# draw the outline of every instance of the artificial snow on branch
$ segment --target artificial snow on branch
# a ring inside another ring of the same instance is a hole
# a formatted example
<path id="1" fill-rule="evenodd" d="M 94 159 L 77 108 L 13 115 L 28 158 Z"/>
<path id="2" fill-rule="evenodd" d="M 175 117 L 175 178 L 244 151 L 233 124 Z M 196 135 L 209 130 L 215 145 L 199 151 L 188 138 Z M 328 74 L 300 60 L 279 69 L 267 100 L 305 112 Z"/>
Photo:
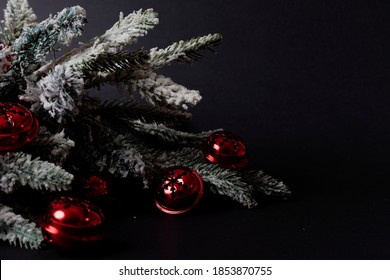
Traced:
<path id="1" fill-rule="evenodd" d="M 68 116 L 73 117 L 77 115 L 79 111 L 77 106 L 84 93 L 84 82 L 81 73 L 75 71 L 71 68 L 61 65 L 57 65 L 47 76 L 35 83 L 28 81 L 27 87 L 24 94 L 20 96 L 20 99 L 31 103 L 31 110 L 36 111 L 41 107 L 48 111 L 49 115 L 54 118 L 60 123 Z"/>
<path id="2" fill-rule="evenodd" d="M 75 146 L 75 142 L 70 139 L 65 137 L 65 133 L 64 129 L 57 133 L 52 134 L 48 131 L 46 127 L 41 126 L 40 129 L 39 134 L 37 138 L 32 144 L 32 148 L 39 148 L 43 158 L 44 158 L 56 164 L 61 164 L 60 165 L 64 163 L 71 150 Z"/>
<path id="3" fill-rule="evenodd" d="M 99 87 L 105 84 L 114 84 L 131 79 L 131 78 L 136 70 L 146 70 L 149 66 L 149 56 L 147 51 L 141 49 L 130 52 L 108 53 L 104 53 L 86 62 L 76 68 L 81 69 L 86 81 L 86 88 L 95 87 Z"/>
<path id="4" fill-rule="evenodd" d="M 123 18 L 123 13 L 120 13 L 119 21 L 115 24 L 101 36 L 95 38 L 86 48 L 70 57 L 66 63 L 67 66 L 75 67 L 77 69 L 84 66 L 85 64 L 103 54 L 115 54 L 122 51 L 123 47 L 136 42 L 139 37 L 146 35 L 148 31 L 158 24 L 157 14 L 151 9 L 143 10 L 141 9 L 134 12 Z"/>
<path id="5" fill-rule="evenodd" d="M 36 226 L 35 222 L 30 222 L 29 220 L 24 218 L 20 215 L 15 214 L 11 208 L 0 203 L 0 239 L 4 241 L 8 241 L 11 245 L 23 247 L 27 249 L 39 249 L 42 245 L 44 240 L 40 228 Z"/>
<path id="6" fill-rule="evenodd" d="M 64 169 L 49 162 L 42 161 L 38 158 L 32 159 L 31 155 L 25 154 L 22 152 L 14 152 L 12 153 L 0 154 L 0 166 L 2 167 L 0 171 L 0 190 L 6 193 L 11 193 L 18 186 L 28 186 L 34 189 L 52 191 L 70 190 L 70 185 L 73 179 L 73 175 L 65 171 Z"/>
<path id="7" fill-rule="evenodd" d="M 55 16 L 49 18 L 33 27 L 26 30 L 17 38 L 12 46 L 12 50 L 14 51 L 22 65 L 23 68 L 27 68 L 28 64 L 35 64 L 43 59 L 46 54 L 55 50 L 55 45 L 58 43 L 66 45 L 69 45 L 73 37 L 82 35 L 83 27 L 86 21 L 86 13 L 84 9 L 79 6 L 69 7 L 64 9 Z"/>
<path id="8" fill-rule="evenodd" d="M 0 37 L 5 43 L 9 45 L 13 43 L 15 39 L 19 37 L 23 31 L 30 27 L 34 26 L 36 23 L 36 18 L 37 18 L 32 9 L 29 5 L 27 0 L 11 0 L 7 2 L 6 10 L 5 8 L 4 13 L 4 20 L 2 23 L 3 27 L 0 33 Z"/>
<path id="9" fill-rule="evenodd" d="M 157 74 L 153 72 L 145 73 L 146 77 L 135 80 L 129 81 L 130 86 L 134 91 L 134 88 L 138 89 L 141 97 L 148 102 L 153 105 L 161 105 L 169 107 L 178 108 L 186 110 L 191 106 L 196 105 L 202 98 L 198 90 L 190 90 L 185 87 L 174 82 L 168 77 L 163 76 Z"/>
<path id="10" fill-rule="evenodd" d="M 222 35 L 217 33 L 218 34 L 210 34 L 205 36 L 193 38 L 189 40 L 176 42 L 169 46 L 164 49 L 152 48 L 150 51 L 150 61 L 151 65 L 155 68 L 159 68 L 170 63 L 175 60 L 188 63 L 201 57 L 197 51 L 205 49 L 213 50 L 213 47 L 220 43 L 222 39 Z"/>
<path id="11" fill-rule="evenodd" d="M 211 134 L 217 131 L 221 131 L 221 129 L 217 130 L 207 131 L 195 134 L 195 133 L 184 132 L 168 127 L 164 124 L 153 122 L 155 123 L 147 123 L 140 120 L 135 120 L 130 122 L 135 130 L 146 134 L 153 135 L 164 141 L 182 144 L 183 145 L 197 145 L 201 144 L 203 140 Z"/>

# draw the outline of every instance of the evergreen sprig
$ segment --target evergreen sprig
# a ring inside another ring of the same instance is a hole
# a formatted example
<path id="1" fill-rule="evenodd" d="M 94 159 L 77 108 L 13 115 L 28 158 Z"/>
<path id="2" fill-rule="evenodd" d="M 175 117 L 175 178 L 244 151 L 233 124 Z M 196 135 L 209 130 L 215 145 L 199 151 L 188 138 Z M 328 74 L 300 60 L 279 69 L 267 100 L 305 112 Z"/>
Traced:
<path id="1" fill-rule="evenodd" d="M 79 6 L 69 7 L 64 9 L 55 16 L 47 19 L 33 27 L 26 30 L 17 38 L 12 46 L 12 49 L 18 57 L 19 61 L 21 64 L 22 68 L 29 71 L 36 70 L 37 66 L 33 67 L 32 66 L 42 62 L 42 60 L 47 53 L 55 51 L 55 45 L 58 43 L 66 45 L 69 45 L 73 37 L 80 36 L 86 21 L 86 13 L 84 9 Z"/>
<path id="2" fill-rule="evenodd" d="M 24 94 L 19 97 L 20 99 L 31 103 L 31 110 L 36 111 L 41 108 L 45 109 L 51 117 L 56 119 L 60 123 L 64 121 L 69 117 L 72 118 L 76 116 L 79 112 L 78 106 L 81 104 L 81 100 L 84 95 L 84 81 L 81 73 L 73 70 L 74 69 L 61 65 L 57 65 L 49 74 L 37 82 L 35 83 L 28 81 Z"/>
<path id="3" fill-rule="evenodd" d="M 73 179 L 73 175 L 65 171 L 64 169 L 49 162 L 42 161 L 38 158 L 32 159 L 31 155 L 20 152 L 13 152 L 0 155 L 0 165 L 2 168 L 0 171 L 0 190 L 6 193 L 11 193 L 17 185 L 28 186 L 33 189 L 51 191 L 70 190 L 70 185 Z"/>
<path id="4" fill-rule="evenodd" d="M 209 183 L 210 190 L 215 193 L 228 196 L 249 208 L 257 207 L 258 203 L 256 200 L 256 190 L 269 195 L 286 198 L 290 196 L 291 192 L 284 184 L 261 171 L 251 172 L 247 173 L 228 169 L 223 169 L 214 164 L 206 162 L 202 153 L 199 149 L 193 148 L 184 148 L 177 150 L 163 153 L 162 155 L 156 157 L 155 163 L 164 168 L 177 165 L 184 165 L 194 169 L 200 174 L 205 182 Z M 255 180 L 252 180 L 254 176 Z"/>
<path id="5" fill-rule="evenodd" d="M 100 54 L 115 54 L 121 52 L 125 46 L 135 43 L 139 37 L 146 35 L 148 31 L 158 24 L 157 13 L 152 9 L 143 10 L 141 9 L 124 17 L 123 13 L 120 13 L 119 21 L 116 23 L 102 35 L 93 39 L 92 42 L 81 47 L 70 55 L 65 55 L 64 62 L 62 59 L 58 60 L 65 63 L 63 64 L 69 67 L 74 67 L 77 69 L 92 60 L 93 62 Z"/>
<path id="6" fill-rule="evenodd" d="M 4 13 L 4 20 L 1 25 L 3 26 L 0 30 L 0 40 L 9 45 L 10 45 L 21 35 L 23 31 L 30 27 L 34 26 L 37 18 L 32 9 L 29 5 L 27 0 L 11 0 L 7 2 L 6 10 L 5 8 Z"/>
<path id="7" fill-rule="evenodd" d="M 210 34 L 205 36 L 197 37 L 193 38 L 189 40 L 176 42 L 169 46 L 164 49 L 152 48 L 150 51 L 150 62 L 153 67 L 158 68 L 171 63 L 172 61 L 176 61 L 189 63 L 193 60 L 198 60 L 201 56 L 197 51 L 204 49 L 208 49 L 212 51 L 215 46 L 219 44 L 222 40 L 222 35 L 218 33 L 216 34 Z"/>
<path id="8" fill-rule="evenodd" d="M 181 85 L 176 83 L 169 78 L 162 75 L 159 75 L 153 72 L 145 72 L 144 77 L 140 77 L 136 79 L 129 81 L 130 88 L 134 91 L 134 90 L 138 90 L 141 97 L 146 101 L 153 105 L 167 106 L 168 108 L 181 109 L 187 110 L 191 106 L 195 106 L 202 98 L 198 90 L 191 90 Z"/>
<path id="9" fill-rule="evenodd" d="M 148 123 L 138 120 L 140 119 L 131 121 L 132 126 L 135 130 L 146 134 L 155 136 L 161 140 L 165 141 L 179 144 L 184 145 L 195 146 L 199 146 L 205 138 L 209 136 L 213 133 L 220 130 L 205 131 L 198 134 L 180 131 L 169 127 L 163 124 L 154 122 L 152 123 Z"/>
<path id="10" fill-rule="evenodd" d="M 84 62 L 80 65 L 73 66 L 77 69 L 80 69 L 84 76 L 85 80 L 85 88 L 95 87 L 99 87 L 105 84 L 113 84 L 122 82 L 131 79 L 131 78 L 136 70 L 148 69 L 148 62 L 149 56 L 148 52 L 142 49 L 141 49 L 130 52 L 106 53 L 99 54 L 96 58 Z"/>
<path id="11" fill-rule="evenodd" d="M 46 127 L 41 126 L 38 137 L 35 140 L 31 145 L 32 150 L 38 149 L 42 159 L 43 158 L 58 165 L 62 165 L 65 161 L 71 150 L 75 146 L 75 142 L 70 139 L 65 137 L 65 131 L 63 130 L 59 132 L 55 133 L 50 133 Z"/>
<path id="12" fill-rule="evenodd" d="M 15 214 L 11 208 L 0 203 L 0 239 L 4 241 L 8 241 L 11 245 L 23 247 L 27 249 L 38 249 L 42 247 L 44 241 L 41 230 L 36 225 L 34 222 L 31 222 L 27 219 L 23 218 L 21 215 Z"/>

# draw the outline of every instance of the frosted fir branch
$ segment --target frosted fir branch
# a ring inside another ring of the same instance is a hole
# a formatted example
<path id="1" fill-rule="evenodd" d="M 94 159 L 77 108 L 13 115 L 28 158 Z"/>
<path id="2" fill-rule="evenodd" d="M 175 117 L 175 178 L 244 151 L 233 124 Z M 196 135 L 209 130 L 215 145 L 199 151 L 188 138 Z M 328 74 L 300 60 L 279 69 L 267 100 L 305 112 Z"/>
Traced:
<path id="1" fill-rule="evenodd" d="M 136 42 L 138 38 L 143 36 L 158 23 L 157 13 L 151 9 L 141 10 L 130 13 L 127 17 L 123 17 L 123 13 L 120 13 L 119 21 L 116 23 L 102 35 L 94 39 L 91 45 L 89 45 L 81 51 L 67 57 L 67 59 L 64 63 L 69 66 L 74 67 L 77 69 L 102 54 L 114 54 L 120 52 L 125 46 Z"/>
<path id="2" fill-rule="evenodd" d="M 101 36 L 96 39 L 94 45 L 95 49 L 97 47 L 103 48 L 105 52 L 112 53 L 116 53 L 122 50 L 125 45 L 129 45 L 135 43 L 139 37 L 146 35 L 148 31 L 154 28 L 154 26 L 158 24 L 158 14 L 152 9 L 143 10 L 141 9 L 131 13 L 125 17 L 121 11 L 118 22 L 115 24 Z"/>
<path id="3" fill-rule="evenodd" d="M 75 66 L 76 69 L 80 69 L 84 76 L 86 81 L 86 88 L 95 87 L 99 87 L 105 84 L 115 84 L 130 79 L 133 75 L 134 71 L 142 69 L 147 69 L 149 66 L 148 62 L 149 56 L 147 51 L 140 49 L 132 52 L 106 53 L 100 54 L 95 58 Z"/>
<path id="4" fill-rule="evenodd" d="M 123 178 L 125 178 L 130 174 L 143 176 L 145 173 L 145 163 L 143 162 L 143 158 L 141 154 L 137 150 L 133 148 L 123 149 L 115 150 L 111 153 L 110 158 L 111 156 L 110 164 L 108 170 L 111 174 L 118 175 Z"/>
<path id="5" fill-rule="evenodd" d="M 45 55 L 55 50 L 55 45 L 58 43 L 66 45 L 69 45 L 74 37 L 82 34 L 83 27 L 86 21 L 86 12 L 82 7 L 78 6 L 67 8 L 64 9 L 55 16 L 51 17 L 31 28 L 24 31 L 18 39 L 17 38 L 12 47 L 14 52 L 19 55 L 20 62 L 22 63 L 23 68 L 28 67 L 24 64 L 36 64 L 36 61 L 42 61 Z"/>
<path id="6" fill-rule="evenodd" d="M 4 11 L 4 18 L 2 34 L 1 34 L 4 40 L 4 42 L 10 45 L 21 35 L 24 30 L 35 25 L 37 17 L 30 6 L 27 0 L 8 0 L 6 8 Z"/>
<path id="7" fill-rule="evenodd" d="M 34 222 L 30 222 L 29 220 L 24 218 L 20 215 L 15 214 L 11 208 L 0 203 L 0 239 L 4 241 L 8 241 L 11 245 L 23 247 L 27 249 L 38 249 L 42 247 L 44 241 L 41 230 L 38 228 Z"/>
<path id="8" fill-rule="evenodd" d="M 145 65 L 149 57 L 147 52 L 141 49 L 131 52 L 120 52 L 112 54 L 108 53 L 101 54 L 94 59 L 83 63 L 81 68 L 83 72 L 90 71 L 94 72 L 113 73 L 124 70 L 130 71 L 134 71 L 135 69 L 146 68 Z"/>
<path id="9" fill-rule="evenodd" d="M 131 121 L 132 127 L 137 131 L 158 137 L 160 139 L 169 142 L 176 143 L 184 145 L 198 145 L 202 143 L 203 139 L 209 136 L 213 133 L 217 131 L 221 131 L 221 129 L 214 130 L 210 131 L 205 131 L 197 134 L 180 131 L 170 128 L 163 124 L 154 122 L 152 123 L 147 123 L 140 120 Z"/>
<path id="10" fill-rule="evenodd" d="M 11 193 L 18 186 L 28 186 L 34 189 L 40 190 L 55 191 L 68 190 L 70 189 L 70 185 L 73 179 L 73 175 L 67 172 L 60 167 L 53 164 L 53 163 L 42 161 L 38 158 L 32 159 L 31 155 L 25 154 L 21 152 L 13 152 L 0 155 L 0 165 L 2 168 L 0 171 L 0 190 L 6 193 Z"/>
<path id="11" fill-rule="evenodd" d="M 199 149 L 191 148 L 184 148 L 177 151 L 165 152 L 156 158 L 155 162 L 165 169 L 171 166 L 182 165 L 189 167 L 197 171 L 202 176 L 203 181 L 207 182 L 211 191 L 218 194 L 227 196 L 249 208 L 255 208 L 258 204 L 254 197 L 254 188 L 243 180 L 235 171 L 221 168 L 213 164 L 207 163 L 204 159 L 203 155 Z"/>
<path id="12" fill-rule="evenodd" d="M 157 121 L 162 122 L 168 126 L 173 126 L 185 123 L 191 121 L 192 117 L 191 113 L 159 106 L 154 106 L 149 104 L 141 103 L 133 98 L 124 98 L 117 100 L 106 101 L 98 107 L 95 111 L 98 114 L 108 119 L 123 119 L 128 120 L 140 118 L 144 120 Z"/>
<path id="13" fill-rule="evenodd" d="M 217 33 L 218 34 L 210 34 L 205 36 L 193 38 L 189 40 L 176 42 L 169 46 L 164 49 L 152 48 L 150 51 L 150 62 L 151 66 L 155 68 L 159 68 L 165 65 L 169 64 L 173 61 L 186 62 L 190 62 L 193 60 L 197 60 L 200 56 L 197 51 L 204 49 L 214 50 L 212 49 L 222 41 L 222 35 Z"/>
<path id="14" fill-rule="evenodd" d="M 262 170 L 250 170 L 248 171 L 241 171 L 241 175 L 245 181 L 253 185 L 257 191 L 269 196 L 274 196 L 286 198 L 292 195 L 291 190 L 282 182 L 275 179 L 269 175 L 265 174 Z"/>
<path id="15" fill-rule="evenodd" d="M 36 83 L 29 81 L 23 95 L 20 96 L 20 99 L 25 101 L 31 103 L 31 110 L 36 111 L 42 107 L 47 111 L 51 117 L 56 118 L 59 123 L 63 122 L 64 119 L 68 117 L 72 118 L 79 113 L 78 106 L 84 94 L 84 81 L 81 73 L 71 70 L 73 69 L 62 65 L 57 65 L 48 75 L 40 80 Z"/>
<path id="16" fill-rule="evenodd" d="M 48 131 L 46 127 L 41 126 L 38 137 L 34 141 L 30 146 L 34 149 L 38 149 L 41 154 L 50 161 L 58 165 L 62 165 L 66 159 L 69 154 L 71 150 L 75 146 L 75 142 L 70 139 L 65 137 L 65 131 L 63 130 L 60 132 L 52 134 Z"/>
<path id="17" fill-rule="evenodd" d="M 154 72 L 149 72 L 146 77 L 133 80 L 129 81 L 130 87 L 134 89 L 138 89 L 141 97 L 148 102 L 153 105 L 159 105 L 176 108 L 180 108 L 186 110 L 191 106 L 196 105 L 202 98 L 198 90 L 190 90 L 185 87 L 174 82 L 170 78 L 155 74 Z"/>

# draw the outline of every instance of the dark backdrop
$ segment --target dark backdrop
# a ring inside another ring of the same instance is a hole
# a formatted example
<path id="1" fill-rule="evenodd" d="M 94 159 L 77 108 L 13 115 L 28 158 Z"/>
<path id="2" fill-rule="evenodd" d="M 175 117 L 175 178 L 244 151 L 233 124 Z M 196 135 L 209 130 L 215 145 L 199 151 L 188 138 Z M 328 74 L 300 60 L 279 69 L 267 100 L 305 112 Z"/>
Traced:
<path id="1" fill-rule="evenodd" d="M 225 39 L 217 49 L 216 55 L 206 52 L 202 61 L 189 65 L 176 64 L 163 70 L 164 74 L 190 88 L 199 89 L 204 97 L 201 104 L 191 110 L 194 115 L 192 131 L 197 131 L 221 127 L 236 132 L 246 140 L 250 155 L 250 168 L 259 168 L 289 184 L 295 196 L 289 201 L 264 200 L 258 209 L 250 210 L 220 197 L 208 197 L 198 209 L 187 214 L 175 216 L 165 215 L 152 207 L 134 204 L 121 213 L 113 215 L 110 237 L 105 247 L 90 255 L 64 255 L 52 250 L 30 251 L 11 247 L 4 243 L 0 245 L 1 258 L 47 258 L 186 259 L 388 259 L 390 255 L 389 157 L 390 153 L 390 57 L 389 22 L 390 6 L 387 1 L 367 1 L 345 0 L 330 1 L 244 0 L 239 1 L 205 0 L 188 1 L 176 0 L 89 1 L 75 0 L 67 1 L 29 0 L 40 20 L 66 6 L 78 4 L 87 9 L 88 22 L 82 42 L 100 34 L 112 25 L 121 10 L 126 14 L 136 9 L 153 7 L 160 15 L 160 24 L 145 37 L 139 40 L 138 47 L 163 47 L 174 41 L 220 31 Z M 102 95 L 112 94 L 113 89 L 104 89 Z M 133 203 L 137 193 L 127 203 Z"/>

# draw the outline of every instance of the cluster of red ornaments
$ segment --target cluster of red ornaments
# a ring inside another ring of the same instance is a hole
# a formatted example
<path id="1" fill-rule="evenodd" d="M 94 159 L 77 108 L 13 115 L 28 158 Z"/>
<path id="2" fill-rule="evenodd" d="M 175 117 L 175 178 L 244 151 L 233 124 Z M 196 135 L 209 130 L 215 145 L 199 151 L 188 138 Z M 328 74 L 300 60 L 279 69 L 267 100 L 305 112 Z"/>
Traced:
<path id="1" fill-rule="evenodd" d="M 63 197 L 53 201 L 41 221 L 41 226 L 45 240 L 57 248 L 65 250 L 72 250 L 94 243 L 103 239 L 105 218 L 101 210 L 91 202 L 75 198 Z M 194 170 L 187 167 L 179 166 L 175 166 L 167 169 L 162 173 L 153 190 L 154 194 L 154 204 L 162 211 L 169 214 L 178 214 L 186 212 L 193 208 L 199 203 L 204 193 L 204 185 L 201 175 Z M 203 142 L 203 152 L 206 159 L 212 163 L 225 168 L 237 168 L 242 167 L 247 163 L 246 154 L 246 147 L 242 139 L 230 132 L 218 132 L 213 134 Z M 92 199 L 106 195 L 109 190 L 106 182 L 102 177 L 94 175 L 84 181 L 82 188 L 82 192 Z"/>
<path id="2" fill-rule="evenodd" d="M 22 105 L 17 103 L 5 102 L 0 102 L 0 151 L 10 151 L 15 150 L 21 147 L 30 142 L 37 136 L 39 129 L 39 124 L 37 119 L 27 108 Z"/>
<path id="3" fill-rule="evenodd" d="M 100 208 L 85 200 L 67 197 L 62 197 L 52 201 L 40 222 L 45 240 L 58 248 L 69 250 L 77 248 L 81 245 L 90 244 L 103 239 L 104 225 L 105 218 Z M 202 178 L 195 170 L 181 166 L 175 166 L 165 170 L 153 189 L 155 205 L 162 211 L 169 214 L 178 214 L 186 212 L 195 207 L 201 199 L 204 193 L 204 186 Z M 0 102 L 0 151 L 10 151 L 15 150 L 34 140 L 39 130 L 39 124 L 37 119 L 27 108 L 20 104 L 8 102 Z M 214 133 L 204 140 L 202 150 L 206 160 L 223 168 L 241 168 L 247 164 L 246 149 L 244 141 L 234 133 L 223 131 Z M 98 176 L 92 176 L 83 183 L 83 194 L 92 199 L 107 195 L 108 191 L 107 181 Z"/>
<path id="4" fill-rule="evenodd" d="M 203 196 L 204 189 L 202 177 L 196 171 L 186 167 L 179 166 L 169 168 L 162 174 L 161 179 L 154 189 L 154 200 L 157 207 L 162 211 L 169 214 L 178 214 L 183 213 L 195 207 Z M 246 146 L 243 140 L 235 134 L 230 132 L 222 131 L 211 134 L 205 141 L 202 146 L 203 153 L 206 160 L 223 168 L 241 168 L 247 164 Z"/>

